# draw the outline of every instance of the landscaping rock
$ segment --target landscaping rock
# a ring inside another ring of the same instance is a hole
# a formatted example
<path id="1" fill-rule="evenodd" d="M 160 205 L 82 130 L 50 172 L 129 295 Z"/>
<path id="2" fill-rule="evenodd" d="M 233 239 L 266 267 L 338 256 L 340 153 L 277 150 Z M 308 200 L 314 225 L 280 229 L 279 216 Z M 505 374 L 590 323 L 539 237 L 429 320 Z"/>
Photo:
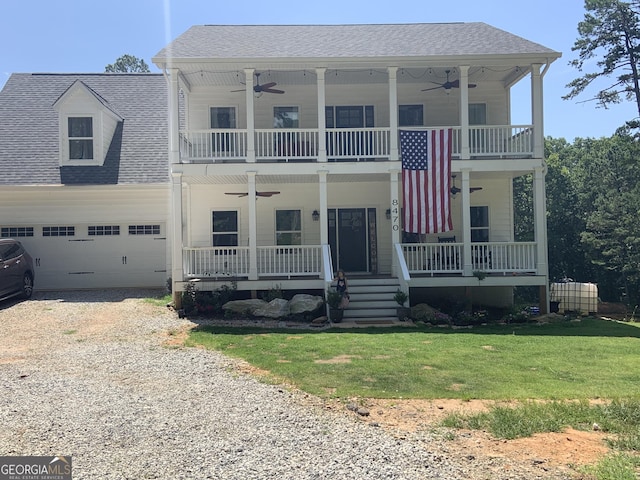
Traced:
<path id="1" fill-rule="evenodd" d="M 254 309 L 251 313 L 254 316 L 270 318 L 281 318 L 290 315 L 289 302 L 284 299 L 276 298 L 267 304 L 267 303 Z"/>
<path id="2" fill-rule="evenodd" d="M 262 308 L 268 304 L 265 301 L 260 299 L 247 299 L 245 300 L 236 300 L 225 303 L 222 307 L 223 310 L 232 312 L 238 314 L 252 314 L 254 310 Z"/>
<path id="3" fill-rule="evenodd" d="M 297 294 L 290 300 L 289 304 L 290 314 L 299 314 L 303 313 L 312 312 L 318 309 L 323 305 L 324 301 L 323 297 L 306 294 Z"/>

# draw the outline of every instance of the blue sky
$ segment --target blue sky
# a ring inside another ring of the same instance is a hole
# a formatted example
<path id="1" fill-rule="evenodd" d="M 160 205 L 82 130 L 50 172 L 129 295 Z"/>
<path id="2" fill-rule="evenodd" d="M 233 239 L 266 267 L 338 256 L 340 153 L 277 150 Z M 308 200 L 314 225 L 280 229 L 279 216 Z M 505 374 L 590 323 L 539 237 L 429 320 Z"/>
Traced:
<path id="1" fill-rule="evenodd" d="M 153 71 L 157 71 L 150 59 L 166 44 L 193 25 L 202 24 L 311 24 L 461 22 L 481 21 L 562 52 L 562 57 L 553 63 L 544 79 L 545 111 L 545 134 L 556 138 L 563 137 L 570 141 L 577 137 L 599 137 L 612 135 L 617 127 L 638 115 L 633 103 L 627 103 L 607 109 L 596 108 L 595 102 L 584 102 L 590 95 L 569 102 L 561 99 L 568 91 L 565 85 L 581 74 L 567 63 L 577 55 L 570 50 L 577 37 L 577 25 L 584 17 L 584 2 L 580 0 L 539 0 L 535 2 L 516 2 L 504 0 L 461 0 L 455 1 L 395 0 L 391 1 L 327 0 L 322 2 L 236 0 L 226 2 L 222 0 L 22 0 L 2 3 L 0 20 L 0 88 L 12 73 L 39 72 L 103 72 L 105 66 L 126 53 L 145 59 Z M 514 93 L 514 105 L 529 101 L 529 82 L 525 81 Z M 512 123 L 530 123 L 528 110 L 525 118 L 513 115 Z M 594 94 L 598 89 L 592 88 L 589 93 Z"/>

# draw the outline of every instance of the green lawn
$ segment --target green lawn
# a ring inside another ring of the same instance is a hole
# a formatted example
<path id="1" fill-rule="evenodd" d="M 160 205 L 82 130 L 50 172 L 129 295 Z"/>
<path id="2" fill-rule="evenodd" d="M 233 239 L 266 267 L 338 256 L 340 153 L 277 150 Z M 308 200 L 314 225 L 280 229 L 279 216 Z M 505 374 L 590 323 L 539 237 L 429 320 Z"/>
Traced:
<path id="1" fill-rule="evenodd" d="M 187 341 L 187 345 L 201 345 L 247 361 L 253 365 L 270 372 L 275 381 L 284 381 L 312 394 L 327 397 L 423 398 L 538 399 L 638 398 L 640 374 L 640 329 L 637 323 L 620 323 L 589 318 L 577 321 L 540 325 L 495 325 L 456 330 L 424 327 L 345 329 L 317 331 L 295 330 L 272 330 L 213 327 L 194 330 Z"/>

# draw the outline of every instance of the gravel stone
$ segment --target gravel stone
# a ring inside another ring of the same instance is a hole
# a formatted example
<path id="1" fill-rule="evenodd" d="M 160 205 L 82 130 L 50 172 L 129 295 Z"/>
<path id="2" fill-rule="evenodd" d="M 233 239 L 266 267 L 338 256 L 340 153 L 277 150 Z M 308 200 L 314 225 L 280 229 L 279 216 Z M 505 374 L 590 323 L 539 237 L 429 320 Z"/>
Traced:
<path id="1" fill-rule="evenodd" d="M 173 347 L 163 344 L 171 335 L 192 325 L 173 311 L 145 303 L 140 299 L 160 293 L 155 291 L 112 290 L 100 292 L 39 292 L 29 301 L 0 303 L 0 327 L 5 334 L 0 347 L 0 455 L 72 455 L 74 479 L 223 479 L 236 480 L 415 479 L 540 478 L 488 466 L 479 469 L 475 458 L 451 458 L 446 455 L 446 442 L 427 432 L 403 435 L 402 439 L 358 419 L 354 412 L 330 410 L 304 393 L 262 383 L 239 369 L 239 362 L 216 352 L 195 348 Z"/>

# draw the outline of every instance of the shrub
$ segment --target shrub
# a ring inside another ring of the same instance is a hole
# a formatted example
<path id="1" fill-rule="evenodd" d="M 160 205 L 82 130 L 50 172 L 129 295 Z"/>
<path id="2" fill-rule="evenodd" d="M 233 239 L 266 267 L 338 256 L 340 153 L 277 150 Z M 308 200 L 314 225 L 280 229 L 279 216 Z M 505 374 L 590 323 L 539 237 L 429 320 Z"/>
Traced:
<path id="1" fill-rule="evenodd" d="M 261 296 L 262 300 L 267 301 L 265 302 L 270 302 L 275 299 L 283 299 L 284 297 L 283 292 L 280 286 L 278 285 L 262 293 Z"/>
<path id="2" fill-rule="evenodd" d="M 196 282 L 189 282 L 182 294 L 182 303 L 183 309 L 186 315 L 193 315 L 195 314 L 207 316 L 211 316 L 223 314 L 222 306 L 229 301 L 234 300 L 237 290 L 237 285 L 234 281 L 229 285 L 223 285 L 214 291 L 199 291 Z"/>

